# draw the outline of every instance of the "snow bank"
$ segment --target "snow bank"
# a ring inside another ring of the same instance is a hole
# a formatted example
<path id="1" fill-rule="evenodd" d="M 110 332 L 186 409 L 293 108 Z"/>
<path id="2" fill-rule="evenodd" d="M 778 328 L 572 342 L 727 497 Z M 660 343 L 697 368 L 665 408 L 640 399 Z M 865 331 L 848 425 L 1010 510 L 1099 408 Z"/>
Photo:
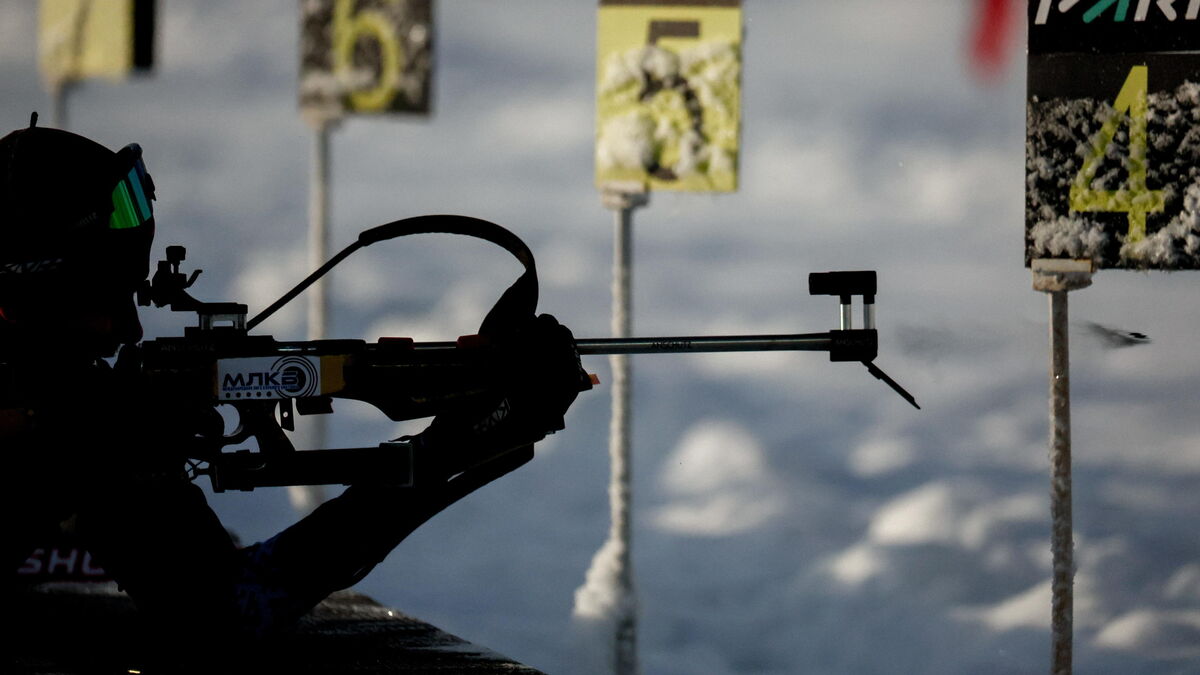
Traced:
<path id="1" fill-rule="evenodd" d="M 629 578 L 632 573 L 623 560 L 628 555 L 624 542 L 611 537 L 597 552 L 586 574 L 585 584 L 576 590 L 572 620 L 573 669 L 582 675 L 607 675 L 613 672 L 618 649 L 631 648 L 635 644 L 634 637 L 621 628 L 636 623 L 637 603 Z"/>
<path id="2" fill-rule="evenodd" d="M 764 449 L 751 432 L 736 423 L 710 419 L 694 424 L 664 463 L 660 482 L 671 501 L 651 512 L 650 521 L 662 531 L 699 536 L 726 536 L 745 532 L 764 526 L 783 513 L 787 506 L 786 492 L 767 466 Z"/>
<path id="3" fill-rule="evenodd" d="M 1105 625 L 1095 637 L 1094 644 L 1102 648 L 1133 652 L 1171 658 L 1200 658 L 1200 610 L 1190 611 L 1164 611 L 1149 609 L 1141 609 L 1124 614 Z"/>

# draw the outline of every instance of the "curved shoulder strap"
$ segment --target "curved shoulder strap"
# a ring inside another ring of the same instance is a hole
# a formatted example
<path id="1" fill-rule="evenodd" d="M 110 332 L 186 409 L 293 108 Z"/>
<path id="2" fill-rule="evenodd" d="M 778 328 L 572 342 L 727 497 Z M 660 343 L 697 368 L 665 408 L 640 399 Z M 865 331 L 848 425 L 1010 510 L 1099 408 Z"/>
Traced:
<path id="1" fill-rule="evenodd" d="M 479 330 L 480 334 L 494 336 L 512 332 L 520 323 L 534 319 L 538 297 L 538 283 L 534 257 L 524 242 L 510 231 L 492 222 L 466 216 L 452 215 L 425 215 L 385 223 L 362 232 L 356 242 L 345 248 L 272 304 L 246 323 L 246 330 L 252 329 L 296 296 L 356 250 L 377 242 L 408 235 L 426 233 L 444 233 L 464 235 L 489 241 L 507 250 L 524 265 L 525 271 L 503 294 L 484 319 Z"/>
<path id="2" fill-rule="evenodd" d="M 515 329 L 515 323 L 531 319 L 535 316 L 538 297 L 538 282 L 534 256 L 526 244 L 515 234 L 501 226 L 486 220 L 456 215 L 425 215 L 394 221 L 366 230 L 359 235 L 358 241 L 363 247 L 379 241 L 408 235 L 426 233 L 442 233 L 457 234 L 485 240 L 504 248 L 523 264 L 525 271 L 502 295 L 485 317 L 479 329 L 481 335 L 501 335 Z"/>

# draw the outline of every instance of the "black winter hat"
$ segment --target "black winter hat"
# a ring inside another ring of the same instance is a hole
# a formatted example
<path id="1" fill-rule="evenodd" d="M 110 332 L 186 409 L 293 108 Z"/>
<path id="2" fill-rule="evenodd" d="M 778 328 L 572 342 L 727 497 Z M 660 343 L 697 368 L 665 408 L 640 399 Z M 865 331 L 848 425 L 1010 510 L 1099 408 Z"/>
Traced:
<path id="1" fill-rule="evenodd" d="M 152 182 L 139 163 L 141 148 L 132 144 L 117 154 L 91 140 L 67 131 L 31 126 L 0 138 L 0 305 L 52 299 L 83 291 L 134 291 L 147 276 L 154 224 L 150 203 L 154 196 Z M 129 208 L 132 180 L 138 180 L 143 199 L 132 198 L 136 218 L 113 218 L 114 209 Z M 130 224 L 137 226 L 114 228 L 111 223 Z M 124 201 L 116 197 L 123 190 Z"/>

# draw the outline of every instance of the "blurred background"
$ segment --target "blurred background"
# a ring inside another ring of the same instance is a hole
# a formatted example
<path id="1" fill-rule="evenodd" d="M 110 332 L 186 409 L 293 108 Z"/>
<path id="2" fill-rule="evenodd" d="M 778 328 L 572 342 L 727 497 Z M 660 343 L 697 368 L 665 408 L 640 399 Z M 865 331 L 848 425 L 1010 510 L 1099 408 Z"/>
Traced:
<path id="1" fill-rule="evenodd" d="M 806 295 L 809 271 L 878 269 L 879 364 L 924 406 L 918 412 L 855 364 L 831 364 L 819 353 L 634 357 L 634 562 L 640 606 L 639 649 L 644 673 L 1003 673 L 1043 671 L 1049 659 L 1050 571 L 1047 439 L 1047 302 L 1023 267 L 1025 111 L 1024 15 L 1019 6 L 997 60 L 985 67 L 968 54 L 980 18 L 975 3 L 947 0 L 796 2 L 745 2 L 740 187 L 733 195 L 656 192 L 635 217 L 634 334 L 820 332 L 837 326 L 834 300 Z M 612 213 L 602 207 L 593 181 L 596 3 L 456 0 L 435 3 L 434 70 L 430 117 L 348 118 L 332 136 L 331 239 L 336 251 L 369 226 L 424 213 L 460 213 L 499 222 L 525 238 L 538 258 L 542 308 L 586 338 L 608 335 Z M 1076 549 L 1075 650 L 1080 673 L 1200 673 L 1200 408 L 1196 274 L 1105 271 L 1071 297 Z M 297 112 L 300 20 L 297 2 L 161 1 L 155 73 L 121 82 L 86 81 L 69 93 L 70 128 L 113 148 L 139 141 L 158 191 L 156 259 L 168 243 L 187 245 L 200 299 L 244 301 L 254 314 L 304 276 L 311 131 Z M 608 528 L 608 391 L 585 393 L 530 465 L 451 508 L 411 536 L 358 588 L 375 599 L 550 673 L 574 672 L 584 646 L 571 627 L 572 598 Z M 413 237 L 365 249 L 332 273 L 330 337 L 448 339 L 471 332 L 520 266 L 491 245 L 457 237 Z M 51 105 L 38 73 L 36 3 L 0 4 L 0 121 L 14 130 Z M 283 489 L 210 497 L 222 519 L 246 542 L 266 538 L 296 519 Z M 329 431 L 334 446 L 370 445 L 422 426 L 395 425 L 369 407 L 339 403 Z M 282 339 L 304 339 L 304 304 L 296 302 L 258 329 Z M 147 337 L 179 334 L 190 317 L 144 309 Z M 1149 335 L 1150 343 L 1119 349 L 1091 324 Z M 592 358 L 584 366 L 609 382 L 606 359 Z"/>

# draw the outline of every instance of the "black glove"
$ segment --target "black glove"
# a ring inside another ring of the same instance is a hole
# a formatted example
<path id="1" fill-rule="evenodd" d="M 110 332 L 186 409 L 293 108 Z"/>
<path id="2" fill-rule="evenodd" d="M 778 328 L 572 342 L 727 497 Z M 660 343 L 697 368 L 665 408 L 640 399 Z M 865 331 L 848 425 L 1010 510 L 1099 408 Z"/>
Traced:
<path id="1" fill-rule="evenodd" d="M 487 462 L 515 449 L 525 447 L 564 427 L 564 415 L 579 393 L 592 388 L 590 377 L 582 368 L 571 331 L 550 315 L 543 314 L 505 335 L 490 337 L 496 357 L 493 373 L 497 391 L 483 401 L 463 409 L 437 416 L 430 427 L 413 438 L 417 474 L 448 476 Z"/>

